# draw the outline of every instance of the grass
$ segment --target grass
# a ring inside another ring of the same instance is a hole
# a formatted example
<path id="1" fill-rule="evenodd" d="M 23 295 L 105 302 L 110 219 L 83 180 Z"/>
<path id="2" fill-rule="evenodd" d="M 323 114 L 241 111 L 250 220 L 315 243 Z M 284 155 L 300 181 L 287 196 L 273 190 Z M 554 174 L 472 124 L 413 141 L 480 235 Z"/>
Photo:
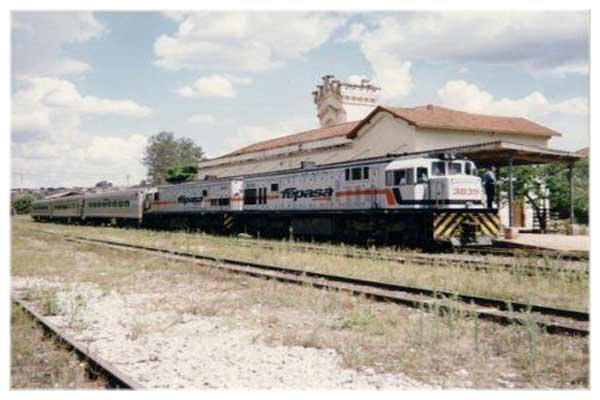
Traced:
<path id="1" fill-rule="evenodd" d="M 155 294 L 157 300 L 140 305 L 139 315 L 152 311 L 172 311 L 196 318 L 217 318 L 233 328 L 246 327 L 256 331 L 255 341 L 269 344 L 334 349 L 341 355 L 344 365 L 350 368 L 403 373 L 417 380 L 445 387 L 583 388 L 589 385 L 589 344 L 587 338 L 571 338 L 547 335 L 531 325 L 501 327 L 492 323 L 475 319 L 465 313 L 454 312 L 438 315 L 438 311 L 416 310 L 390 304 L 374 302 L 345 293 L 332 292 L 239 275 L 136 253 L 119 251 L 97 246 L 75 244 L 38 232 L 31 232 L 32 223 L 18 219 L 13 223 L 12 274 L 16 277 L 66 283 L 91 283 L 107 291 L 115 291 L 124 296 L 142 293 Z M 464 270 L 437 269 L 420 266 L 411 268 L 378 264 L 346 264 L 346 260 L 315 255 L 310 259 L 297 252 L 279 250 L 270 255 L 264 250 L 252 252 L 240 247 L 237 256 L 271 258 L 282 265 L 300 259 L 307 264 L 356 273 L 370 274 L 369 278 L 376 279 L 378 271 L 391 279 L 425 276 L 439 276 L 438 285 L 451 284 L 461 280 L 450 275 Z M 229 256 L 232 245 L 216 246 L 222 238 L 175 233 L 43 225 L 48 228 L 73 231 L 92 236 L 140 242 L 155 241 L 157 245 L 175 245 L 193 248 L 218 249 Z M 504 276 L 505 281 L 494 281 L 498 276 L 480 273 L 462 276 L 478 289 L 515 283 Z M 521 291 L 528 284 L 539 297 L 538 289 L 555 290 L 549 283 L 539 284 L 545 277 L 522 277 Z M 141 319 L 131 322 L 131 341 L 157 327 L 147 326 Z M 22 291 L 39 303 L 43 297 L 28 289 Z M 587 281 L 576 294 L 587 296 Z M 477 281 L 491 280 L 478 285 Z"/>
<path id="2" fill-rule="evenodd" d="M 13 305 L 11 311 L 11 389 L 103 389 L 107 383 L 100 378 L 94 381 L 88 379 L 86 363 L 79 360 L 77 356 L 58 343 L 51 337 L 45 336 L 41 328 L 20 308 Z"/>
<path id="3" fill-rule="evenodd" d="M 544 304 L 568 308 L 587 310 L 589 306 L 589 287 L 588 276 L 584 273 L 567 273 L 556 271 L 547 272 L 541 271 L 531 276 L 500 270 L 485 273 L 467 268 L 461 265 L 447 266 L 400 264 L 387 261 L 377 261 L 366 258 L 349 258 L 337 255 L 327 255 L 306 251 L 298 251 L 299 247 L 307 244 L 283 241 L 259 241 L 275 246 L 275 251 L 247 244 L 258 243 L 254 240 L 222 237 L 196 233 L 168 232 L 100 227 L 73 226 L 52 224 L 42 225 L 21 219 L 18 224 L 23 228 L 43 228 L 66 233 L 75 233 L 92 237 L 133 242 L 194 252 L 217 257 L 288 266 L 307 270 L 423 287 L 506 299 L 515 302 Z M 350 246 L 312 245 L 327 250 L 363 254 L 365 250 Z M 548 258 L 537 261 L 548 267 L 561 267 L 564 261 Z M 525 257 L 517 257 L 512 260 L 516 270 L 533 261 Z M 399 254 L 383 249 L 383 255 Z M 492 262 L 498 258 L 490 257 Z"/>

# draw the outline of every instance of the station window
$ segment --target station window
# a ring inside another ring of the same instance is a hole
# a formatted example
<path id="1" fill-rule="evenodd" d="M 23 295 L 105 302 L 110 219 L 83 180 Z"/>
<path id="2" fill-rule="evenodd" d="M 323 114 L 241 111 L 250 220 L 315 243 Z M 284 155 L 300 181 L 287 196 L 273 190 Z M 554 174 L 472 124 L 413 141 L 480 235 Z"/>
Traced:
<path id="1" fill-rule="evenodd" d="M 462 163 L 458 162 L 451 162 L 449 165 L 449 175 L 458 175 L 462 173 Z"/>
<path id="2" fill-rule="evenodd" d="M 216 199 L 211 199 L 210 201 L 210 205 L 213 206 L 219 205 L 218 204 L 218 200 Z"/>
<path id="3" fill-rule="evenodd" d="M 363 179 L 369 179 L 369 167 L 363 167 Z"/>
<path id="4" fill-rule="evenodd" d="M 279 190 L 279 185 L 277 183 L 273 183 L 272 185 L 271 183 L 271 191 L 274 192 L 278 192 Z"/>
<path id="5" fill-rule="evenodd" d="M 428 179 L 428 171 L 426 167 L 418 167 L 417 170 L 417 183 L 426 183 Z"/>
<path id="6" fill-rule="evenodd" d="M 230 202 L 230 199 L 228 198 L 219 198 L 218 201 L 218 205 L 221 206 L 229 206 Z"/>
<path id="7" fill-rule="evenodd" d="M 158 201 L 159 199 L 159 192 L 155 192 L 154 195 L 154 201 Z"/>
<path id="8" fill-rule="evenodd" d="M 358 168 L 352 168 L 351 172 L 352 178 L 352 180 L 361 180 L 362 178 L 362 170 L 359 166 Z"/>
<path id="9" fill-rule="evenodd" d="M 202 191 L 202 196 L 206 196 L 208 195 L 208 191 L 209 190 L 205 189 L 203 190 Z"/>
<path id="10" fill-rule="evenodd" d="M 350 180 L 350 169 L 348 168 L 346 169 L 345 170 L 345 180 L 348 181 Z"/>
<path id="11" fill-rule="evenodd" d="M 432 176 L 442 176 L 446 175 L 446 163 L 442 161 L 435 161 L 433 162 L 432 163 Z"/>

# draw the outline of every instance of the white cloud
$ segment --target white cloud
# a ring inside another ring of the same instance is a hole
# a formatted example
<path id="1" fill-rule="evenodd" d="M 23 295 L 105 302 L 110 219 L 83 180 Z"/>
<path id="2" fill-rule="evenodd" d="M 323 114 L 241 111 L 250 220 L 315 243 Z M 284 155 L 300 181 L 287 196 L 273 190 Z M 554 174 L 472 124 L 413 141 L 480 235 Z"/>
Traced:
<path id="1" fill-rule="evenodd" d="M 124 136 L 89 136 L 81 134 L 77 140 L 66 143 L 40 141 L 33 144 L 29 143 L 12 143 L 12 169 L 19 171 L 26 171 L 23 183 L 25 187 L 91 186 L 102 180 L 108 180 L 117 185 L 123 185 L 127 183 L 127 174 L 131 184 L 138 183 L 145 175 L 144 167 L 139 163 L 148 139 L 140 134 L 131 134 Z"/>
<path id="2" fill-rule="evenodd" d="M 20 76 L 81 74 L 90 70 L 91 66 L 83 61 L 70 58 L 64 55 L 64 46 L 71 43 L 80 43 L 99 38 L 107 32 L 103 24 L 90 12 L 12 12 L 12 62 L 14 74 Z"/>
<path id="3" fill-rule="evenodd" d="M 188 123 L 195 124 L 208 125 L 212 125 L 216 124 L 216 120 L 213 115 L 207 114 L 197 114 L 190 116 L 187 120 Z"/>
<path id="4" fill-rule="evenodd" d="M 474 12 L 399 13 L 393 16 L 379 16 L 369 19 L 366 24 L 353 24 L 344 40 L 357 42 L 375 72 L 375 80 L 383 87 L 383 97 L 405 96 L 414 86 L 411 70 L 411 63 L 453 63 L 460 64 L 473 63 L 521 65 L 533 73 L 540 71 L 564 70 L 573 73 L 585 73 L 588 69 L 579 67 L 587 62 L 588 53 L 589 14 L 585 12 Z"/>
<path id="5" fill-rule="evenodd" d="M 237 96 L 237 92 L 234 87 L 234 83 L 241 84 L 250 84 L 252 81 L 248 78 L 237 77 L 232 75 L 226 74 L 224 75 L 215 74 L 203 77 L 198 79 L 190 85 L 182 87 L 175 92 L 183 97 L 190 97 L 194 98 L 201 97 L 217 97 L 232 98 Z"/>
<path id="6" fill-rule="evenodd" d="M 560 77 L 564 77 L 568 74 L 589 75 L 589 64 L 586 62 L 579 62 L 581 63 L 565 64 L 555 68 L 551 72 L 557 75 Z"/>
<path id="7" fill-rule="evenodd" d="M 559 113 L 577 116 L 588 116 L 588 103 L 586 99 L 578 97 L 555 103 L 550 103 L 543 94 L 536 91 L 522 98 L 515 99 L 505 98 L 497 99 L 491 94 L 475 85 L 462 80 L 448 81 L 445 86 L 438 90 L 438 95 L 443 106 L 475 113 L 510 116 L 519 116 L 534 119 L 538 119 L 552 113 Z"/>
<path id="8" fill-rule="evenodd" d="M 113 115 L 139 118 L 147 116 L 151 113 L 150 108 L 138 104 L 130 100 L 117 100 L 81 95 L 73 83 L 59 78 L 38 77 L 16 82 L 19 86 L 12 98 L 12 153 L 13 169 L 28 171 L 29 184 L 35 186 L 80 185 L 91 185 L 103 179 L 114 180 L 118 177 L 123 184 L 127 172 L 135 179 L 143 177 L 143 169 L 139 164 L 146 141 L 145 136 L 138 134 L 131 134 L 126 136 L 102 135 L 94 136 L 86 134 L 81 127 L 81 118 L 85 115 Z"/>
<path id="9" fill-rule="evenodd" d="M 88 72 L 93 68 L 89 64 L 84 62 L 72 59 L 62 59 L 55 63 L 48 66 L 47 75 L 79 75 Z"/>
<path id="10" fill-rule="evenodd" d="M 172 70 L 188 69 L 203 70 L 262 72 L 276 67 L 289 60 L 298 59 L 309 51 L 318 47 L 328 40 L 334 30 L 345 22 L 346 17 L 333 13 L 251 12 L 196 12 L 170 14 L 166 17 L 179 22 L 178 31 L 172 35 L 162 35 L 154 42 L 154 52 L 157 58 L 154 64 Z"/>

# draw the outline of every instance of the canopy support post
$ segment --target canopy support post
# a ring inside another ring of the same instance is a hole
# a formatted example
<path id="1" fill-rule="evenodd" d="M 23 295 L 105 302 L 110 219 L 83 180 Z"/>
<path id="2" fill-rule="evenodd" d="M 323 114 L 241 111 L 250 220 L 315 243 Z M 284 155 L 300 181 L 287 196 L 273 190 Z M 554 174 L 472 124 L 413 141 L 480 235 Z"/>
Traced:
<path id="1" fill-rule="evenodd" d="M 509 209 L 509 227 L 513 227 L 513 202 L 514 198 L 513 185 L 513 157 L 511 156 L 508 161 L 508 170 L 509 174 L 508 178 L 509 184 L 509 194 L 508 192 L 509 197 L 508 201 Z"/>
<path id="2" fill-rule="evenodd" d="M 569 221 L 570 225 L 574 225 L 575 223 L 574 210 L 574 189 L 573 174 L 573 170 L 574 166 L 573 163 L 569 163 L 568 168 L 569 191 L 569 205 L 570 203 Z"/>

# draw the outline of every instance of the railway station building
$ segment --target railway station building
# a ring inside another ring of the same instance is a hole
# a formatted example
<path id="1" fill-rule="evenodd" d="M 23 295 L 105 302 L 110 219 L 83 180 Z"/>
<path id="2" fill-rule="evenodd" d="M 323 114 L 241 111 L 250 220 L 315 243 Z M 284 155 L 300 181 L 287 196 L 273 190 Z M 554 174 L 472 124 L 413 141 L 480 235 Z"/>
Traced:
<path id="1" fill-rule="evenodd" d="M 327 74 L 312 94 L 321 127 L 309 131 L 287 134 L 282 131 L 282 136 L 246 146 L 224 155 L 199 162 L 199 178 L 235 176 L 299 168 L 307 163 L 323 164 L 386 156 L 390 154 L 424 153 L 438 151 L 457 151 L 467 155 L 482 167 L 555 162 L 571 163 L 579 158 L 577 154 L 550 149 L 548 145 L 551 138 L 562 134 L 524 118 L 475 114 L 442 107 L 430 104 L 416 107 L 397 107 L 378 104 L 377 100 L 380 89 L 367 80 L 356 83 L 343 82 Z M 500 217 L 505 226 L 519 226 L 525 229 L 532 229 L 535 224 L 531 208 L 524 201 L 501 201 Z"/>

